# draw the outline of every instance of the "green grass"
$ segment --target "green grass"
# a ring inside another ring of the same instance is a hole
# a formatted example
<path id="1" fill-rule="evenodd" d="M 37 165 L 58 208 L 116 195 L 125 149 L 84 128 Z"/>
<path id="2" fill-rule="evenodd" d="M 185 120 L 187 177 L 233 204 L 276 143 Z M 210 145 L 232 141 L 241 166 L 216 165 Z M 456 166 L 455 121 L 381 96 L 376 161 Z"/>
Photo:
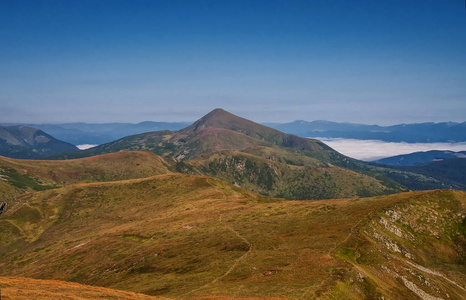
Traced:
<path id="1" fill-rule="evenodd" d="M 24 174 L 21 174 L 14 169 L 10 168 L 2 168 L 0 171 L 0 175 L 9 183 L 13 186 L 23 190 L 29 188 L 37 191 L 49 189 L 56 187 L 53 185 L 49 185 L 43 184 L 40 180 L 36 179 Z"/>

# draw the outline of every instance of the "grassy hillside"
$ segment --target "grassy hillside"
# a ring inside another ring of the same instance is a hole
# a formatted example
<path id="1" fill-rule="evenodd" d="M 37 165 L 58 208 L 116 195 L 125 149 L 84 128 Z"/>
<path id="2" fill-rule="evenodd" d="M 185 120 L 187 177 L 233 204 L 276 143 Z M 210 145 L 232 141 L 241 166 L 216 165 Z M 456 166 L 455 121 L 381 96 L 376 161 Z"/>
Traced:
<path id="1" fill-rule="evenodd" d="M 343 169 L 321 161 L 297 154 L 295 155 L 276 149 L 261 147 L 245 150 L 249 153 L 234 151 L 223 151 L 205 155 L 198 159 L 191 160 L 187 163 L 195 168 L 199 173 L 219 178 L 227 182 L 264 195 L 289 199 L 314 199 L 370 196 L 376 194 L 388 194 L 400 191 L 400 189 L 387 187 L 380 181 L 372 177 L 349 170 Z"/>
<path id="2" fill-rule="evenodd" d="M 416 197 L 409 197 L 404 200 L 372 214 L 353 228 L 352 233 L 333 253 L 337 257 L 346 261 L 351 271 L 342 273 L 340 282 L 331 289 L 326 298 L 332 299 L 351 296 L 360 297 L 364 295 L 378 298 L 383 295 L 391 299 L 463 299 L 466 294 L 466 246 L 465 231 L 466 202 L 464 193 L 449 191 L 435 191 L 421 194 Z"/>
<path id="3" fill-rule="evenodd" d="M 144 179 L 74 185 L 23 195 L 17 198 L 0 217 L 0 274 L 4 276 L 21 276 L 72 281 L 153 295 L 182 298 L 211 296 L 234 297 L 257 297 L 334 298 L 342 293 L 359 298 L 374 298 L 378 295 L 402 295 L 404 299 L 416 299 L 416 293 L 408 288 L 405 279 L 429 294 L 452 299 L 460 299 L 465 274 L 464 269 L 465 248 L 464 241 L 465 193 L 449 191 L 415 192 L 373 198 L 315 201 L 287 201 L 260 196 L 213 178 L 178 174 L 167 174 Z M 379 217 L 389 219 L 395 214 L 413 240 L 400 240 L 398 253 L 393 241 L 398 241 L 387 232 Z M 429 281 L 431 286 L 421 286 L 412 274 L 421 268 L 410 266 L 409 262 L 445 275 Z M 399 273 L 388 282 L 378 279 L 386 267 Z M 367 251 L 368 259 L 356 260 Z M 431 230 L 422 224 L 433 224 Z"/>
<path id="4" fill-rule="evenodd" d="M 99 299 L 146 300 L 165 299 L 160 297 L 155 297 L 123 291 L 113 290 L 100 287 L 88 286 L 79 284 L 54 280 L 41 280 L 28 278 L 14 277 L 0 277 L 1 299 L 8 300 L 39 300 L 62 299 L 89 300 Z"/>
<path id="5" fill-rule="evenodd" d="M 80 159 L 63 161 L 31 160 L 19 160 L 2 157 L 0 157 L 0 195 L 4 201 L 22 193 L 27 192 L 42 190 L 78 183 L 110 181 L 137 178 L 142 178 L 162 174 L 171 173 L 171 170 L 176 170 L 176 161 L 170 158 L 163 158 L 149 152 L 120 152 L 116 153 Z"/>

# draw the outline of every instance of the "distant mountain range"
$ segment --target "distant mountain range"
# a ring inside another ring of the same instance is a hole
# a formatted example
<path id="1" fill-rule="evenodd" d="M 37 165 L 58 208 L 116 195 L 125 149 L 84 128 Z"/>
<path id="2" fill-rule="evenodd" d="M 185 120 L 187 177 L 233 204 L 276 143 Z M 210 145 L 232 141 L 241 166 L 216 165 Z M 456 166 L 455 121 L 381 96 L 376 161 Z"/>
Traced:
<path id="1" fill-rule="evenodd" d="M 310 122 L 300 120 L 289 123 L 271 123 L 263 124 L 284 132 L 304 137 L 311 137 L 340 138 L 368 140 L 380 140 L 388 142 L 428 143 L 439 142 L 462 142 L 466 141 L 466 122 L 460 123 L 450 122 L 434 123 L 402 124 L 390 126 L 369 125 L 349 123 L 341 123 L 326 121 L 314 121 Z"/>
<path id="2" fill-rule="evenodd" d="M 90 144 L 102 144 L 116 140 L 126 136 L 152 131 L 163 130 L 179 130 L 191 124 L 186 122 L 153 122 L 147 121 L 135 124 L 131 123 L 107 123 L 99 124 L 77 123 L 53 124 L 24 124 L 24 125 L 42 130 L 58 139 L 75 145 Z"/>
<path id="3" fill-rule="evenodd" d="M 403 155 L 399 155 L 391 157 L 384 158 L 379 160 L 373 161 L 375 163 L 388 165 L 399 166 L 413 166 L 425 164 L 432 162 L 437 161 L 454 158 L 466 158 L 466 151 L 455 152 L 453 151 L 431 150 L 433 151 L 417 152 Z"/>
<path id="4" fill-rule="evenodd" d="M 460 123 L 450 122 L 436 123 L 402 124 L 390 126 L 369 125 L 349 123 L 341 123 L 326 121 L 314 121 L 310 122 L 299 120 L 289 123 L 264 123 L 263 125 L 288 133 L 304 137 L 343 138 L 369 140 L 380 140 L 388 142 L 428 143 L 437 142 L 466 142 L 466 122 Z M 77 123 L 55 124 L 21 124 L 42 130 L 59 139 L 75 145 L 88 144 L 93 144 L 97 145 L 107 143 L 128 136 L 153 131 L 168 130 L 177 131 L 191 124 L 190 122 L 152 122 L 148 121 L 135 124 L 129 123 L 109 123 L 97 124 Z"/>
<path id="5" fill-rule="evenodd" d="M 0 155 L 14 158 L 27 159 L 38 159 L 45 158 L 49 156 L 65 152 L 69 152 L 80 151 L 77 147 L 69 143 L 63 142 L 40 130 L 25 126 L 0 126 Z"/>

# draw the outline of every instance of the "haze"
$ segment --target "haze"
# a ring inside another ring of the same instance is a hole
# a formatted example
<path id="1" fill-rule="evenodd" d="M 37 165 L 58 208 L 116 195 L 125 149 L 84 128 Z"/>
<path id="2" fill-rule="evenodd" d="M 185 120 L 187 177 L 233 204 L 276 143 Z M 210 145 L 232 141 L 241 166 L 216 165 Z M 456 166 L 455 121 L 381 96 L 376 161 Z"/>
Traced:
<path id="1" fill-rule="evenodd" d="M 464 1 L 412 1 L 337 1 L 333 0 L 291 1 L 44 1 L 21 1 L 8 0 L 0 2 L 0 122 L 54 123 L 67 122 L 87 122 L 194 121 L 217 106 L 257 122 L 288 122 L 298 119 L 366 123 L 384 125 L 402 123 L 452 121 L 463 122 L 466 109 L 466 21 Z"/>

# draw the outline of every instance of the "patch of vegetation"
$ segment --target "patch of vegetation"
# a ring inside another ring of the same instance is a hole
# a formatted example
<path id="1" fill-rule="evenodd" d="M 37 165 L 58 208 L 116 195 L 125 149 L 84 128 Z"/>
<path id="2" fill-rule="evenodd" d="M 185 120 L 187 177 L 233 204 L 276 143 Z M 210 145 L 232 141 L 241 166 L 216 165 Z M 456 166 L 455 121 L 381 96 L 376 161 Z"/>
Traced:
<path id="1" fill-rule="evenodd" d="M 22 174 L 15 170 L 10 168 L 0 168 L 0 175 L 4 178 L 11 184 L 16 187 L 21 189 L 25 189 L 30 188 L 34 190 L 38 191 L 55 188 L 57 186 L 46 185 L 41 182 L 40 181 L 25 174 Z"/>

